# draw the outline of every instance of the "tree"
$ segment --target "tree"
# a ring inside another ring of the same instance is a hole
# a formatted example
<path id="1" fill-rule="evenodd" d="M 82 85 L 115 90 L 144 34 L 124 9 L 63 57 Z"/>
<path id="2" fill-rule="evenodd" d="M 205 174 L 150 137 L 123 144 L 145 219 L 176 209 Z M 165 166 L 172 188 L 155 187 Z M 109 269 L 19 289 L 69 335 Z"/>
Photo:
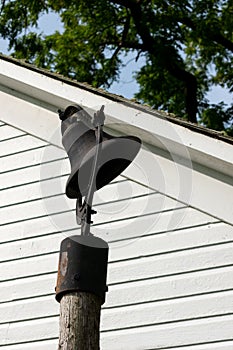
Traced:
<path id="1" fill-rule="evenodd" d="M 109 87 L 113 81 L 117 80 L 123 64 L 122 55 L 131 52 L 135 53 L 135 61 L 142 55 L 145 59 L 145 65 L 134 75 L 141 87 L 135 98 L 158 109 L 163 109 L 185 118 L 192 122 L 198 122 L 204 125 L 233 135 L 232 116 L 233 106 L 226 106 L 223 101 L 215 105 L 210 103 L 205 95 L 216 84 L 233 92 L 233 72 L 232 68 L 233 48 L 233 4 L 231 0 L 151 0 L 17 0 L 13 1 L 5 0 L 2 5 L 0 21 L 0 35 L 4 38 L 9 39 L 9 47 L 16 58 L 25 59 L 34 64 L 60 73 L 80 81 L 87 82 L 96 87 Z M 51 35 L 33 32 L 33 27 L 37 27 L 39 15 L 53 11 L 59 14 L 64 27 L 64 32 L 56 32 Z"/>

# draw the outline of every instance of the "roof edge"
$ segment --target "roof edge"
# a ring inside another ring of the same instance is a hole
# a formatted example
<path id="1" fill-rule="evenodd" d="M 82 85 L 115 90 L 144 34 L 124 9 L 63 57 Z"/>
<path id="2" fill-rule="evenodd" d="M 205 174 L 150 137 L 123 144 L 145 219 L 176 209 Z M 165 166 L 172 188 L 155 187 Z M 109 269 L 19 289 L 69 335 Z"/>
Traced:
<path id="1" fill-rule="evenodd" d="M 144 105 L 139 102 L 133 101 L 122 96 L 110 93 L 105 90 L 101 88 L 95 88 L 87 83 L 82 83 L 70 78 L 64 76 L 58 73 L 55 73 L 45 69 L 36 67 L 36 66 L 31 64 L 24 60 L 20 60 L 0 53 L 0 59 L 19 66 L 44 75 L 51 78 L 72 86 L 88 91 L 100 96 L 105 97 L 115 102 L 123 103 L 126 105 L 156 116 L 164 119 L 165 118 L 170 122 L 181 126 L 189 129 L 193 131 L 228 143 L 233 145 L 233 137 L 224 135 L 223 132 L 221 132 L 206 128 L 206 127 L 192 123 L 165 111 L 155 110 L 151 107 L 147 105 Z"/>

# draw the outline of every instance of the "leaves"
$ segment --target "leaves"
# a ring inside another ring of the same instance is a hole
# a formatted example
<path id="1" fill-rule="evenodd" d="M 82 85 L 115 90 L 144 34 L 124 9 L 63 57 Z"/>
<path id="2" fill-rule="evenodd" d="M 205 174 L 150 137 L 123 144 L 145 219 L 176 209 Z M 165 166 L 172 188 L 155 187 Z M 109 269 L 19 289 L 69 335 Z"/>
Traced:
<path id="1" fill-rule="evenodd" d="M 5 0 L 0 17 L 0 35 L 4 38 L 9 40 L 9 48 L 13 50 L 13 55 L 18 58 L 23 58 L 38 66 L 43 67 L 97 87 L 102 86 L 108 88 L 112 82 L 117 80 L 122 66 L 122 54 L 126 54 L 130 51 L 135 52 L 135 56 L 143 54 L 146 58 L 146 63 L 135 75 L 140 87 L 136 97 L 142 101 L 148 103 L 154 107 L 172 112 L 182 117 L 191 119 L 187 106 L 187 102 L 198 98 L 198 118 L 203 125 L 232 134 L 232 107 L 227 106 L 222 103 L 210 104 L 206 98 L 208 92 L 213 85 L 219 85 L 233 92 L 233 72 L 232 68 L 233 48 L 233 4 L 231 0 L 154 0 L 150 1 L 98 0 Z M 62 33 L 56 32 L 50 35 L 35 32 L 39 17 L 50 11 L 54 11 L 59 15 L 65 29 Z M 190 89 L 190 76 L 197 85 L 197 90 Z M 194 93 L 191 98 L 186 95 Z M 193 106 L 195 114 L 195 102 Z"/>
<path id="2" fill-rule="evenodd" d="M 232 106 L 227 108 L 226 104 L 222 101 L 218 104 L 213 104 L 206 106 L 203 110 L 201 118 L 201 123 L 211 129 L 214 129 L 223 132 L 225 129 L 226 134 L 233 135 L 233 104 Z M 223 125 L 226 124 L 228 125 Z"/>

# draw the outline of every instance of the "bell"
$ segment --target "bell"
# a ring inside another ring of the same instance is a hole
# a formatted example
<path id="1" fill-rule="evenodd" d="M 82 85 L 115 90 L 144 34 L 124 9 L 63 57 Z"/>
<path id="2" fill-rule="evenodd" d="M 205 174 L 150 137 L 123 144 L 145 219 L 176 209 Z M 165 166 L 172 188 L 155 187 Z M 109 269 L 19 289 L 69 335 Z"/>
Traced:
<path id="1" fill-rule="evenodd" d="M 79 198 L 87 195 L 91 173 L 92 173 L 92 166 L 96 150 L 96 142 L 95 129 L 91 121 L 91 116 L 78 105 L 67 106 L 64 112 L 59 111 L 59 115 L 62 122 L 61 128 L 62 134 L 62 143 L 68 155 L 71 165 L 71 173 L 67 181 L 66 188 L 66 195 L 70 198 Z M 95 191 L 103 187 L 109 183 L 126 169 L 136 156 L 139 151 L 142 142 L 139 138 L 132 136 L 115 137 L 103 132 L 102 144 L 101 151 L 99 156 L 95 182 Z"/>

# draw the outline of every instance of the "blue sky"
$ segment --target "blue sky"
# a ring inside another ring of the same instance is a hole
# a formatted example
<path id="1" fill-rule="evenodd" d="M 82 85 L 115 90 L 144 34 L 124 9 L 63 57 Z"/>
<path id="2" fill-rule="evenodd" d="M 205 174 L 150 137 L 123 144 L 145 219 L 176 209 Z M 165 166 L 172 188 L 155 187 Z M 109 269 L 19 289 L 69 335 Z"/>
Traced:
<path id="1" fill-rule="evenodd" d="M 129 54 L 124 60 L 125 67 L 122 68 L 118 82 L 114 82 L 110 87 L 109 92 L 121 95 L 129 99 L 134 97 L 134 95 L 138 90 L 138 85 L 134 79 L 134 72 L 138 70 L 143 63 L 143 58 L 138 60 L 136 63 L 133 59 L 135 55 Z M 51 14 L 41 16 L 39 22 L 39 26 L 38 31 L 42 31 L 47 34 L 51 34 L 56 30 L 62 31 L 62 26 L 60 22 L 59 17 L 53 13 L 49 13 Z M 227 104 L 233 103 L 233 96 L 227 90 L 220 87 L 215 87 L 208 93 L 208 97 L 212 103 L 217 103 L 223 101 Z M 7 42 L 0 38 L 0 52 L 7 54 Z"/>

